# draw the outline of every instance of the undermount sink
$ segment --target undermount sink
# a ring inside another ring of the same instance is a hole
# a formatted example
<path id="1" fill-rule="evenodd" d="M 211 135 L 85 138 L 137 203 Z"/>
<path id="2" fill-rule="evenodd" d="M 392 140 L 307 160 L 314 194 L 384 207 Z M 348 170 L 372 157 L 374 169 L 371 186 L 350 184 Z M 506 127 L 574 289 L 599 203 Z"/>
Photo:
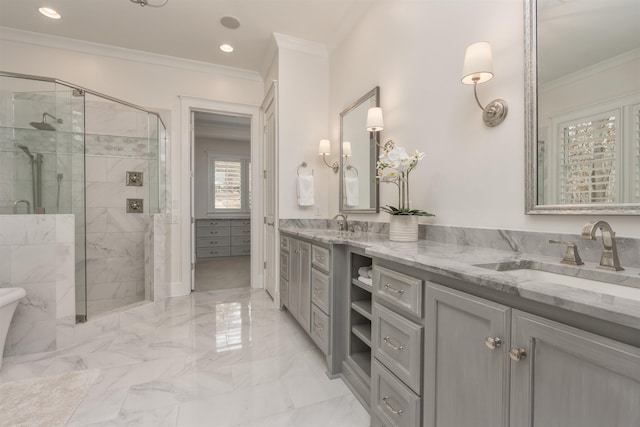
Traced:
<path id="1" fill-rule="evenodd" d="M 496 271 L 513 278 L 519 283 L 528 282 L 548 282 L 585 290 L 603 291 L 603 287 L 619 286 L 624 287 L 640 288 L 640 280 L 632 278 L 616 273 L 596 271 L 590 270 L 587 272 L 576 269 L 530 261 L 507 261 L 509 262 L 475 265 L 478 267 Z M 579 274 L 585 275 L 588 274 L 592 277 L 580 277 Z M 626 294 L 626 289 L 619 290 Z"/>

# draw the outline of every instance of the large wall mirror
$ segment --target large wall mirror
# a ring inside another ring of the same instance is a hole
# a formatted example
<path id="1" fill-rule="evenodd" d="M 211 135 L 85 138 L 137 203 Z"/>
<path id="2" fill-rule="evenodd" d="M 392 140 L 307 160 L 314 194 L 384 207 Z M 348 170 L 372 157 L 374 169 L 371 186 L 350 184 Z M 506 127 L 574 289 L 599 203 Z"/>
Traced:
<path id="1" fill-rule="evenodd" d="M 376 180 L 376 163 L 378 155 L 377 144 L 372 132 L 366 130 L 368 108 L 380 106 L 379 93 L 379 87 L 375 87 L 340 113 L 341 122 L 340 165 L 340 211 L 356 213 L 379 213 L 379 186 Z"/>
<path id="2" fill-rule="evenodd" d="M 526 52 L 527 63 L 526 114 L 526 214 L 591 214 L 640 215 L 640 0 L 525 0 Z"/>

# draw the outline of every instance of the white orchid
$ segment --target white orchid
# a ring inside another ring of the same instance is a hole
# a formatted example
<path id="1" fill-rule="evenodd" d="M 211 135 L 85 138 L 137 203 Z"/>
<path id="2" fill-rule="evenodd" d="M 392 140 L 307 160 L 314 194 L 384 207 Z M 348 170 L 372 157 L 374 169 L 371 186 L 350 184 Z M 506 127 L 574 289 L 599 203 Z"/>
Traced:
<path id="1" fill-rule="evenodd" d="M 425 153 L 416 150 L 413 154 L 408 154 L 406 150 L 402 147 L 397 147 L 393 141 L 388 141 L 384 146 L 376 165 L 377 169 L 377 174 L 376 178 L 381 182 L 392 182 L 398 185 L 399 195 L 398 201 L 399 205 L 398 208 L 387 206 L 380 208 L 393 215 L 409 215 L 432 216 L 433 214 L 419 210 L 411 210 L 408 205 L 409 197 L 409 191 L 408 182 L 409 172 L 415 168 L 424 157 Z"/>

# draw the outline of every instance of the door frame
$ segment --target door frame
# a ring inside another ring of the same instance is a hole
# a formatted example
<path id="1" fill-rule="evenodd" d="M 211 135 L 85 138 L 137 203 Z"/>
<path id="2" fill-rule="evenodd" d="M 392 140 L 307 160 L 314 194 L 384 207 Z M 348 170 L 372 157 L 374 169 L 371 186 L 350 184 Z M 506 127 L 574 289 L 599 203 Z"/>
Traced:
<path id="1" fill-rule="evenodd" d="M 192 167 L 193 163 L 194 143 L 191 130 L 191 113 L 198 111 L 217 114 L 251 117 L 251 177 L 252 207 L 250 216 L 251 220 L 251 288 L 263 288 L 263 229 L 262 225 L 263 211 L 263 203 L 261 191 L 261 169 L 263 162 L 263 156 L 261 140 L 261 122 L 259 106 L 184 96 L 180 96 L 181 112 L 181 191 L 181 213 L 179 220 L 181 233 L 181 282 L 179 288 L 173 287 L 172 296 L 186 295 L 192 291 L 195 285 L 192 273 L 192 265 L 195 261 L 195 241 L 192 224 L 194 220 L 192 208 L 193 204 L 193 182 L 194 172 Z"/>

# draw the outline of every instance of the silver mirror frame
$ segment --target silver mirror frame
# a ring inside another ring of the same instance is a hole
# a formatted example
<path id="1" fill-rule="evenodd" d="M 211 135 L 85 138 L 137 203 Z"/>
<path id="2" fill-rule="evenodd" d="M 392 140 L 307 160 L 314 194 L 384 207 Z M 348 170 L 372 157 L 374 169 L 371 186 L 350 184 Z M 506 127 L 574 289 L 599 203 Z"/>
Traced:
<path id="1" fill-rule="evenodd" d="M 609 204 L 587 205 L 583 204 L 569 205 L 538 205 L 537 200 L 537 184 L 538 180 L 537 171 L 538 158 L 536 149 L 538 136 L 537 109 L 537 0 L 525 0 L 525 38 L 525 114 L 525 214 L 532 215 L 543 214 L 566 215 L 640 215 L 640 204 Z"/>
<path id="2" fill-rule="evenodd" d="M 339 211 L 347 214 L 352 213 L 379 213 L 379 182 L 374 178 L 377 171 L 375 162 L 371 167 L 374 172 L 371 185 L 375 186 L 375 195 L 374 206 L 370 208 L 356 209 L 345 209 L 344 204 L 344 159 L 342 149 L 342 141 L 344 140 L 343 129 L 343 120 L 346 115 L 353 110 L 369 99 L 374 98 L 376 107 L 380 107 L 380 87 L 376 86 L 360 98 L 343 110 L 340 114 L 340 167 L 339 190 Z M 374 148 L 374 162 L 377 161 L 379 154 L 379 147 L 372 132 L 369 132 L 370 137 L 370 141 L 373 141 L 372 145 Z M 363 129 L 366 127 L 366 123 L 362 123 Z"/>

